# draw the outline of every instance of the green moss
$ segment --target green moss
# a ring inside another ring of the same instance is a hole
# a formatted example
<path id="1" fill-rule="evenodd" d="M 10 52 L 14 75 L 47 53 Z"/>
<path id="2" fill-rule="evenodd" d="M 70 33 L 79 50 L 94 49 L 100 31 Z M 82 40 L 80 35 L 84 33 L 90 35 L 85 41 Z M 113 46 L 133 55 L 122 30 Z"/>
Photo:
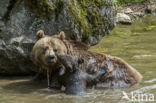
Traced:
<path id="1" fill-rule="evenodd" d="M 56 20 L 63 9 L 64 7 L 64 1 L 62 0 L 57 0 L 55 4 L 50 4 L 49 0 L 25 0 L 25 5 L 28 9 L 39 17 L 42 18 L 49 18 L 51 13 L 51 12 L 55 12 L 56 18 Z"/>
<path id="2" fill-rule="evenodd" d="M 83 8 L 78 1 L 71 0 L 72 4 L 68 6 L 70 7 L 69 8 L 71 12 L 71 13 L 76 24 L 80 26 L 78 26 L 79 28 L 78 29 L 80 30 L 81 34 L 79 35 L 85 34 L 87 34 L 82 36 L 84 40 L 88 38 L 89 35 L 88 34 L 92 33 L 91 26 L 88 22 L 87 17 L 86 19 L 87 14 L 86 9 L 82 9 L 85 8 L 85 5 L 83 5 Z M 74 2 L 77 2 L 77 5 L 74 5 Z M 76 6 L 78 7 L 75 7 Z"/>
<path id="3" fill-rule="evenodd" d="M 64 7 L 64 3 L 67 4 L 66 8 L 68 8 L 74 21 L 75 27 L 76 28 L 80 31 L 80 34 L 82 41 L 88 43 L 89 36 L 93 36 L 96 38 L 100 37 L 98 36 L 100 35 L 104 36 L 106 32 L 110 27 L 106 27 L 106 26 L 110 26 L 112 20 L 110 20 L 110 18 L 106 17 L 110 15 L 110 16 L 113 15 L 112 12 L 108 13 L 105 12 L 109 12 L 108 8 L 112 10 L 114 9 L 114 4 L 113 2 L 109 2 L 109 0 L 66 0 L 68 1 L 60 0 L 56 0 L 55 4 L 50 4 L 49 0 L 25 0 L 25 6 L 29 8 L 28 9 L 39 17 L 42 18 L 50 18 L 51 11 L 52 12 L 54 12 L 56 16 L 56 20 L 58 18 Z M 106 13 L 101 13 L 101 10 L 104 6 L 106 10 L 103 11 Z"/>
<path id="4" fill-rule="evenodd" d="M 63 1 L 61 0 L 57 0 L 56 5 L 55 3 L 56 7 L 55 9 L 56 19 L 60 16 L 59 15 L 63 9 L 64 5 Z"/>
<path id="5" fill-rule="evenodd" d="M 54 6 L 50 5 L 48 0 L 25 0 L 25 5 L 28 9 L 34 13 L 39 17 L 44 18 L 48 18 L 50 15 L 49 16 L 50 12 L 54 11 Z"/>
<path id="6" fill-rule="evenodd" d="M 84 42 L 88 42 L 88 38 L 91 34 L 92 35 L 95 37 L 99 35 L 99 32 L 101 28 L 101 32 L 105 27 L 105 23 L 106 25 L 108 20 L 101 15 L 101 13 L 99 13 L 100 10 L 104 5 L 110 7 L 108 6 L 112 6 L 111 2 L 110 4 L 106 3 L 106 0 L 70 0 L 71 4 L 69 4 L 69 10 L 70 10 L 72 15 L 75 22 L 78 26 L 80 30 L 78 30 L 82 32 L 79 34 L 83 37 L 82 40 Z M 96 30 L 97 29 L 99 30 Z"/>

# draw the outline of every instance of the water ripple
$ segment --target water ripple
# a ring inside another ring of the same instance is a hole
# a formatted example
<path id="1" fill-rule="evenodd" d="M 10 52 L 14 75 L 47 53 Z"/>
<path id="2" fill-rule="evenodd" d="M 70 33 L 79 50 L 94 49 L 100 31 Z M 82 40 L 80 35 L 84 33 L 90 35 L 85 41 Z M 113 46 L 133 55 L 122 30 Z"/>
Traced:
<path id="1" fill-rule="evenodd" d="M 149 55 L 145 54 L 143 55 L 137 55 L 132 57 L 135 58 L 139 58 L 152 57 L 156 57 L 156 55 Z"/>
<path id="2" fill-rule="evenodd" d="M 156 81 L 156 78 L 146 81 L 143 82 L 145 83 L 152 83 Z"/>
<path id="3" fill-rule="evenodd" d="M 134 91 L 132 92 L 137 93 L 142 93 L 146 91 L 153 90 L 151 89 L 156 89 L 156 83 L 155 85 L 147 86 Z"/>

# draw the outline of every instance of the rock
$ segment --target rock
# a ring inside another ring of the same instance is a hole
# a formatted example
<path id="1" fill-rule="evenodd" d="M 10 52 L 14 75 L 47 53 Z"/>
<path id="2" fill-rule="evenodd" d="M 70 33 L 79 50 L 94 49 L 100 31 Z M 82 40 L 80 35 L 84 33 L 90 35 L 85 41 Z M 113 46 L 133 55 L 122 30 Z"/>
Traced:
<path id="1" fill-rule="evenodd" d="M 154 14 L 156 14 L 156 5 L 155 4 L 153 5 L 147 5 L 146 10 L 145 8 L 145 13 Z"/>
<path id="2" fill-rule="evenodd" d="M 142 12 L 133 12 L 132 15 L 136 17 L 136 18 L 141 17 L 142 17 L 146 14 Z"/>
<path id="3" fill-rule="evenodd" d="M 143 17 L 144 15 L 144 13 L 142 12 L 133 12 L 132 14 L 135 16 L 139 17 Z"/>
<path id="4" fill-rule="evenodd" d="M 0 21 L 0 28 L 6 25 L 4 23 L 3 21 Z"/>
<path id="5" fill-rule="evenodd" d="M 22 41 L 16 38 L 14 38 L 11 40 L 12 44 L 7 44 L 2 40 L 0 40 L 0 58 L 1 56 L 0 61 L 0 74 L 3 75 L 23 75 L 32 74 L 36 72 L 37 70 L 33 63 L 32 62 L 29 57 L 29 54 L 34 43 L 33 41 L 33 43 L 29 41 L 30 42 L 25 42 L 28 40 L 23 38 L 24 40 Z"/>
<path id="6" fill-rule="evenodd" d="M 126 24 L 131 24 L 132 23 L 131 18 L 127 15 L 123 13 L 117 13 L 116 20 L 117 23 Z"/>
<path id="7" fill-rule="evenodd" d="M 124 10 L 124 13 L 127 14 L 133 13 L 133 11 L 129 8 L 128 8 Z"/>
<path id="8" fill-rule="evenodd" d="M 67 39 L 71 39 L 81 41 L 87 43 L 88 45 L 92 45 L 97 44 L 104 35 L 107 34 L 114 28 L 115 22 L 116 9 L 114 0 L 99 0 L 97 1 L 91 0 L 38 0 L 1 0 L 0 3 L 0 74 L 7 74 L 12 75 L 17 74 L 15 75 L 30 74 L 36 72 L 36 68 L 32 63 L 29 56 L 32 48 L 36 40 L 36 33 L 39 29 L 43 29 L 47 35 L 57 34 L 61 31 L 65 32 L 67 36 Z"/>
<path id="9" fill-rule="evenodd" d="M 4 41 L 0 39 L 0 46 L 4 46 L 5 44 L 5 42 Z"/>
<path id="10" fill-rule="evenodd" d="M 156 8 L 153 13 L 154 16 L 156 16 Z"/>
<path id="11" fill-rule="evenodd" d="M 6 7 L 8 7 L 11 0 L 0 0 L 0 19 L 2 19 L 6 13 L 8 8 Z"/>

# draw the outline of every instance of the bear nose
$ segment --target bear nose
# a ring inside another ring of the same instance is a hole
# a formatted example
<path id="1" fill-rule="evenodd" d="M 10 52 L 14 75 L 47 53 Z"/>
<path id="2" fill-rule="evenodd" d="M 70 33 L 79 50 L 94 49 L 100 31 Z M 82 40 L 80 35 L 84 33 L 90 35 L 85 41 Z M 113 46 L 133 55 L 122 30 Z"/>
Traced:
<path id="1" fill-rule="evenodd" d="M 54 55 L 50 55 L 49 58 L 50 59 L 55 59 Z"/>

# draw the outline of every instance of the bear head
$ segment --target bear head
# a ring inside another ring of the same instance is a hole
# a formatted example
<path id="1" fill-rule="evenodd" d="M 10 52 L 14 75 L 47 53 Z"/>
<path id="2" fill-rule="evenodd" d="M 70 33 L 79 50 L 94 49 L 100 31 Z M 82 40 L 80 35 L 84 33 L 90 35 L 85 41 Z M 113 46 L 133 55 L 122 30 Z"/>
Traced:
<path id="1" fill-rule="evenodd" d="M 47 36 L 45 35 L 43 30 L 39 30 L 37 33 L 37 37 L 38 39 L 33 48 L 31 54 L 32 59 L 35 64 L 39 66 L 55 66 L 56 68 L 56 64 L 59 64 L 57 58 L 56 53 L 62 55 L 68 54 L 67 53 L 67 49 L 64 43 L 63 42 L 64 38 L 65 40 L 65 36 L 64 32 L 60 32 L 60 34 L 58 35 L 51 36 Z"/>

